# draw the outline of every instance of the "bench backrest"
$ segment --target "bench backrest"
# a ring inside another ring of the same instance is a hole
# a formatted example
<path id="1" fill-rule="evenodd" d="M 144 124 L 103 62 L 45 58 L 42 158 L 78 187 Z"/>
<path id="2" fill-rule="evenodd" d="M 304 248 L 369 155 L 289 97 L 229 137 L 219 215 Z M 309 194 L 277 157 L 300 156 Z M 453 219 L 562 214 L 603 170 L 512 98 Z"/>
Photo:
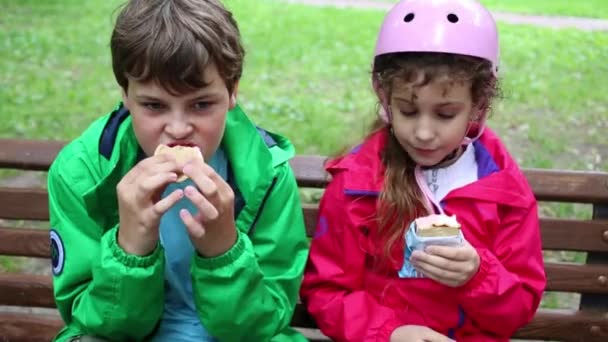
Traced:
<path id="1" fill-rule="evenodd" d="M 592 214 L 584 218 L 541 217 L 541 231 L 544 251 L 567 251 L 586 252 L 586 262 L 570 263 L 546 260 L 545 265 L 548 281 L 546 290 L 581 294 L 580 304 L 577 309 L 539 310 L 533 321 L 516 334 L 516 338 L 576 341 L 603 341 L 608 339 L 608 173 L 525 169 L 524 172 L 538 200 L 548 202 L 580 203 L 592 206 Z M 34 227 L 37 220 L 43 222 L 48 221 L 48 202 L 46 189 L 38 187 L 26 187 L 20 188 L 0 187 L 0 256 L 11 256 L 48 258 L 50 254 L 48 230 Z M 54 308 L 51 277 L 45 275 L 18 273 L 2 273 L 0 277 L 0 306 Z M 9 169 L 46 171 L 64 142 L 0 139 L 0 169 Z M 56 315 L 45 316 L 15 313 L 2 313 L 0 309 L 0 337 L 7 336 L 7 341 L 25 341 L 24 336 L 28 336 L 30 341 L 47 340 L 62 326 Z M 328 178 L 323 169 L 324 156 L 298 156 L 290 161 L 300 187 L 322 189 L 327 183 Z M 292 323 L 294 327 L 315 328 L 314 322 L 308 315 L 302 305 L 298 305 Z M 317 215 L 317 204 L 303 204 L 308 236 L 313 236 Z"/>

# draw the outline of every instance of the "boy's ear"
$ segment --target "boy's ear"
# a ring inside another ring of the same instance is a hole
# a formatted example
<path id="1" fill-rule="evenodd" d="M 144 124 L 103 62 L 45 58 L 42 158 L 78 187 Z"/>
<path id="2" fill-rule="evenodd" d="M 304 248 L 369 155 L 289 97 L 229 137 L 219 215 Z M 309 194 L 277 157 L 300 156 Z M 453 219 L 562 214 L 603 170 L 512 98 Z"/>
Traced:
<path id="1" fill-rule="evenodd" d="M 231 111 L 235 107 L 237 103 L 238 85 L 239 85 L 237 80 L 233 86 L 233 90 L 231 94 L 230 93 L 229 104 L 229 108 Z"/>
<path id="2" fill-rule="evenodd" d="M 121 87 L 121 94 L 123 105 L 128 108 L 128 97 L 127 93 L 125 89 Z"/>

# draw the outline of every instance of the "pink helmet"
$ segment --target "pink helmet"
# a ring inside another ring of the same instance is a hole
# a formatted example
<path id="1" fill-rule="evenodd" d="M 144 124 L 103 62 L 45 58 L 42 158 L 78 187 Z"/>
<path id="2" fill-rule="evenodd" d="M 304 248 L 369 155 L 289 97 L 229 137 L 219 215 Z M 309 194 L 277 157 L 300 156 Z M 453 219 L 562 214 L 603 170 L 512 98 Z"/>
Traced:
<path id="1" fill-rule="evenodd" d="M 475 0 L 402 0 L 391 9 L 385 17 L 376 42 L 375 56 L 398 52 L 436 52 L 466 55 L 482 58 L 491 62 L 493 71 L 496 75 L 498 68 L 499 50 L 497 26 L 491 14 L 485 7 Z"/>
<path id="2" fill-rule="evenodd" d="M 466 55 L 481 58 L 491 62 L 494 75 L 498 73 L 499 50 L 498 33 L 496 24 L 490 12 L 476 0 L 401 0 L 387 13 L 382 24 L 376 43 L 375 56 L 392 53 L 405 52 L 433 52 Z M 471 123 L 463 143 L 470 143 L 481 135 L 485 126 L 486 113 L 479 113 L 477 122 Z M 379 115 L 384 121 L 389 122 L 390 112 L 387 103 L 382 103 Z M 373 79 L 374 87 L 379 92 L 377 81 Z"/>

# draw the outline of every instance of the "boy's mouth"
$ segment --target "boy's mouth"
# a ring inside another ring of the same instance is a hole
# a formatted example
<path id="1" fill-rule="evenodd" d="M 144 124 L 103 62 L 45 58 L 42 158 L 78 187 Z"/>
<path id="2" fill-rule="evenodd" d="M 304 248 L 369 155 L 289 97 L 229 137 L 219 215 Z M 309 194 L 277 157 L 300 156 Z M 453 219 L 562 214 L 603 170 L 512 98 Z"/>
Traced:
<path id="1" fill-rule="evenodd" d="M 173 143 L 168 143 L 167 146 L 172 147 L 178 146 L 195 147 L 196 145 L 190 142 L 171 142 Z"/>

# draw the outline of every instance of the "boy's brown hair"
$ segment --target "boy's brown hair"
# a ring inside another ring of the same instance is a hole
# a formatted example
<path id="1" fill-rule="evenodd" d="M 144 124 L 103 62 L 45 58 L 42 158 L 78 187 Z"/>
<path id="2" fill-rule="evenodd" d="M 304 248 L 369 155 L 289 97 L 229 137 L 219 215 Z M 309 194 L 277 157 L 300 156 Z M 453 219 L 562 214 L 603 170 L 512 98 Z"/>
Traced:
<path id="1" fill-rule="evenodd" d="M 240 79 L 242 72 L 244 53 L 237 24 L 231 13 L 217 0 L 130 0 L 122 8 L 116 20 L 111 39 L 112 66 L 116 80 L 126 93 L 129 78 L 142 82 L 156 81 L 172 94 L 181 94 L 205 87 L 204 71 L 209 62 L 215 64 L 230 93 L 233 93 L 236 83 Z"/>

